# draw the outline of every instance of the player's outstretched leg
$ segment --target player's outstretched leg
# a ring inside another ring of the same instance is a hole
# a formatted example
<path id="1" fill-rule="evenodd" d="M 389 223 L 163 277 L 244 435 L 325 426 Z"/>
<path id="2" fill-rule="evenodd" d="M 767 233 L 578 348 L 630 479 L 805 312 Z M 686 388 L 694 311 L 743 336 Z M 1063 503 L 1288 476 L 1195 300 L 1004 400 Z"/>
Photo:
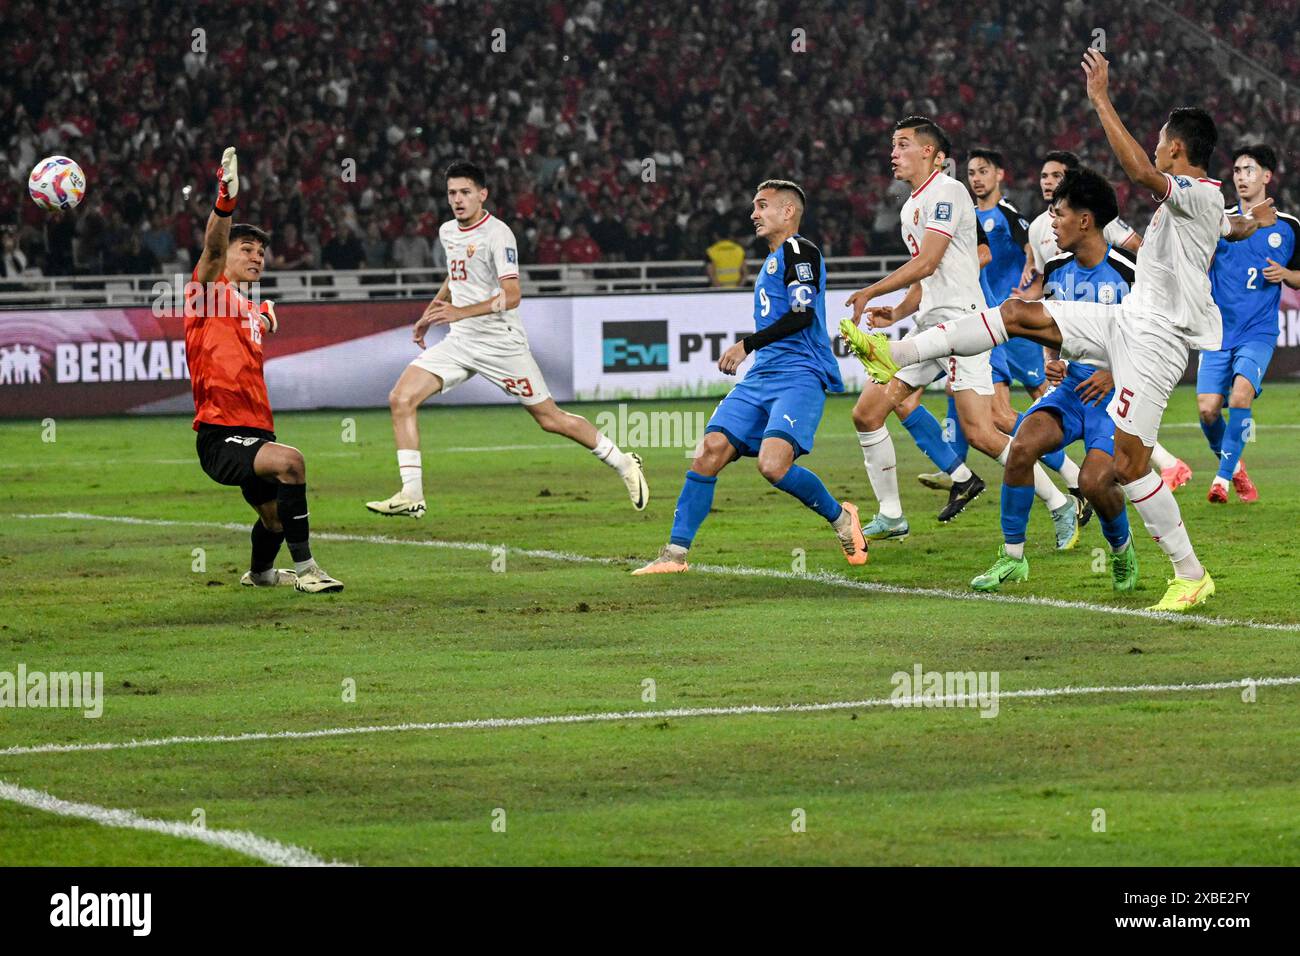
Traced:
<path id="1" fill-rule="evenodd" d="M 584 417 L 564 411 L 551 398 L 542 402 L 525 406 L 540 426 L 549 433 L 563 435 L 589 449 L 597 459 L 615 471 L 623 481 L 634 509 L 644 510 L 649 500 L 649 492 L 639 455 L 623 452 L 607 437 L 600 432 Z"/>
<path id="2" fill-rule="evenodd" d="M 858 509 L 850 502 L 838 502 L 815 473 L 794 463 L 795 449 L 784 437 L 768 437 L 762 441 L 758 458 L 758 470 L 773 486 L 796 498 L 827 521 L 835 532 L 848 563 L 854 566 L 864 565 L 868 559 L 868 546 L 861 527 Z"/>
<path id="3" fill-rule="evenodd" d="M 329 593 L 343 590 L 343 583 L 329 576 L 314 560 L 309 543 L 309 511 L 307 503 L 306 471 L 303 456 L 296 448 L 268 441 L 261 446 L 254 461 L 254 471 L 259 477 L 276 482 L 276 512 L 295 566 L 296 578 L 294 585 L 297 590 L 308 593 Z"/>
<path id="4" fill-rule="evenodd" d="M 264 487 L 257 490 L 261 492 L 254 497 L 247 488 L 244 493 L 259 514 L 259 518 L 251 528 L 251 552 L 250 569 L 244 573 L 240 580 L 241 586 L 270 587 L 295 584 L 296 572 L 290 569 L 275 569 L 274 563 L 285 537 L 283 529 L 279 521 L 276 497 L 264 500 L 266 493 L 275 494 L 276 485 L 258 479 L 257 484 Z"/>
<path id="5" fill-rule="evenodd" d="M 630 573 L 637 575 L 685 572 L 688 568 L 687 557 L 696 533 L 710 512 L 718 474 L 725 466 L 738 457 L 738 453 L 723 433 L 715 431 L 706 434 L 688 472 L 678 497 L 670 539 L 653 561 Z"/>
<path id="6" fill-rule="evenodd" d="M 1139 513 L 1147 529 L 1173 563 L 1175 574 L 1162 600 L 1148 609 L 1153 610 L 1182 612 L 1204 603 L 1215 591 L 1215 584 L 1196 556 L 1174 495 L 1157 472 L 1151 471 L 1149 451 L 1139 437 L 1116 428 L 1115 461 L 1116 474 L 1125 495 Z"/>
<path id="7" fill-rule="evenodd" d="M 1113 457 L 1098 448 L 1089 449 L 1081 472 L 1080 487 L 1096 511 L 1103 535 L 1110 547 L 1110 561 L 1113 589 L 1117 594 L 1135 591 L 1138 581 L 1138 569 L 1137 556 L 1127 516 L 1125 495 L 1116 481 Z"/>
<path id="8" fill-rule="evenodd" d="M 370 511 L 387 516 L 421 517 L 427 512 L 422 480 L 422 468 L 418 424 L 418 411 L 422 403 L 443 388 L 443 381 L 439 376 L 415 365 L 408 365 L 388 395 L 396 446 L 398 467 L 402 488 L 388 499 L 367 502 L 366 506 Z"/>

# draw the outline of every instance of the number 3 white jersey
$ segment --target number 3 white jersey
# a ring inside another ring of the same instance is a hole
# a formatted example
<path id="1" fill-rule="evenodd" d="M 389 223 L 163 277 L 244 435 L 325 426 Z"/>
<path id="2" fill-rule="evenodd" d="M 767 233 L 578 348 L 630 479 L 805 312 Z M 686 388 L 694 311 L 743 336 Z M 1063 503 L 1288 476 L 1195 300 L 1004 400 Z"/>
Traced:
<path id="1" fill-rule="evenodd" d="M 519 276 L 518 247 L 511 228 L 484 210 L 481 220 L 469 227 L 463 227 L 454 219 L 442 224 L 438 233 L 448 262 L 448 283 L 452 304 L 459 307 L 486 301 L 499 293 L 501 280 Z M 448 336 L 473 337 L 476 345 L 504 353 L 512 353 L 527 347 L 527 339 L 517 308 L 460 320 L 449 325 Z"/>
<path id="2" fill-rule="evenodd" d="M 1052 217 L 1049 209 L 1044 211 L 1030 223 L 1028 233 L 1030 246 L 1034 257 L 1036 270 L 1043 275 L 1046 263 L 1061 254 L 1052 225 Z M 1115 218 L 1103 228 L 1103 238 L 1113 246 L 1119 246 L 1137 233 L 1129 225 L 1120 218 Z"/>
<path id="3" fill-rule="evenodd" d="M 1206 178 L 1197 179 L 1165 173 L 1166 190 L 1145 234 L 1142 253 L 1138 256 L 1134 284 L 1125 302 L 1135 316 L 1150 317 L 1179 331 L 1191 347 L 1204 351 L 1218 351 L 1222 344 L 1222 317 L 1212 295 L 1208 273 L 1219 239 L 1230 231 L 1220 182 Z"/>
<path id="4" fill-rule="evenodd" d="M 922 298 L 916 321 L 917 327 L 925 327 L 953 317 L 953 310 L 960 310 L 960 314 L 971 314 L 987 308 L 979 278 L 978 229 L 974 204 L 965 186 L 937 169 L 904 203 L 901 214 L 901 227 L 903 239 L 912 257 L 917 257 L 927 230 L 949 237 L 950 241 L 934 273 L 921 280 Z"/>

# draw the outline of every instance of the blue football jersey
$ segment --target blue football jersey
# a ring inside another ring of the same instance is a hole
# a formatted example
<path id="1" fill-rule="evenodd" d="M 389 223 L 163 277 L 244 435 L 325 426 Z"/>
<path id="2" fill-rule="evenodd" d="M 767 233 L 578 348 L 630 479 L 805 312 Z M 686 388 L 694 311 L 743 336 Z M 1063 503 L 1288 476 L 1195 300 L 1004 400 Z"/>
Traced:
<path id="1" fill-rule="evenodd" d="M 1106 254 L 1097 265 L 1090 269 L 1083 267 L 1072 253 L 1064 253 L 1048 261 L 1044 267 L 1044 296 L 1057 300 L 1117 304 L 1126 296 L 1135 280 L 1135 264 L 1128 253 L 1108 245 Z M 1070 361 L 1061 388 L 1072 389 L 1088 379 L 1097 370 L 1093 367 L 1076 361 Z"/>
<path id="2" fill-rule="evenodd" d="M 1223 324 L 1222 349 L 1227 350 L 1248 342 L 1261 341 L 1275 342 L 1279 333 L 1278 319 L 1281 296 L 1281 284 L 1267 281 L 1262 275 L 1270 259 L 1290 269 L 1300 268 L 1300 221 L 1290 215 L 1278 213 L 1277 222 L 1269 228 L 1258 230 L 1246 239 L 1234 243 L 1220 238 L 1210 270 L 1212 295 L 1221 312 Z M 1227 211 L 1237 215 L 1237 205 Z"/>
<path id="3" fill-rule="evenodd" d="M 816 246 L 802 236 L 794 235 L 769 254 L 760 269 L 754 285 L 754 314 L 755 330 L 760 331 L 793 310 L 813 310 L 815 318 L 811 325 L 794 334 L 770 343 L 754 353 L 754 362 L 746 377 L 804 371 L 815 373 L 828 391 L 842 392 L 844 388 L 827 329 L 825 308 L 826 270 L 822 256 Z"/>
<path id="4" fill-rule="evenodd" d="M 977 221 L 980 232 L 987 240 L 992 259 L 980 272 L 980 283 L 989 306 L 995 306 L 1007 299 L 1012 289 L 1018 287 L 1026 261 L 1025 245 L 1028 241 L 1028 223 L 1009 202 L 1003 199 L 992 210 L 976 210 Z"/>

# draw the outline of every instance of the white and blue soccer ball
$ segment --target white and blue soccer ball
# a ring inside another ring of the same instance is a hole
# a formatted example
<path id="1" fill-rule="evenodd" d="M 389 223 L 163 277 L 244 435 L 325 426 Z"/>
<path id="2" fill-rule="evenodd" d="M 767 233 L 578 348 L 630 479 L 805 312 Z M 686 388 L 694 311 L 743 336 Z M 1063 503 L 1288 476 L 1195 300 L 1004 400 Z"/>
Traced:
<path id="1" fill-rule="evenodd" d="M 40 160 L 34 167 L 28 179 L 29 195 L 40 208 L 48 211 L 73 209 L 83 200 L 87 184 L 84 172 L 75 161 L 65 156 L 53 155 Z"/>

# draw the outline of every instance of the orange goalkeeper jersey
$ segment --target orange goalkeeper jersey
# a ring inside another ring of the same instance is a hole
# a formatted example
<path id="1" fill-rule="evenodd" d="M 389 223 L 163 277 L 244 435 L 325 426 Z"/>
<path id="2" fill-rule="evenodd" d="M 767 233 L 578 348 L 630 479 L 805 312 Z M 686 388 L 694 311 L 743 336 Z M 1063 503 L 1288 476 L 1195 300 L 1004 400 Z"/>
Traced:
<path id="1" fill-rule="evenodd" d="M 273 431 L 273 419 L 263 373 L 262 325 L 259 307 L 233 287 L 224 275 L 206 286 L 197 283 L 197 266 L 190 277 L 194 285 L 187 290 L 185 306 L 185 329 L 186 351 L 196 411 L 193 427 L 196 431 L 200 424 L 249 427 Z"/>

